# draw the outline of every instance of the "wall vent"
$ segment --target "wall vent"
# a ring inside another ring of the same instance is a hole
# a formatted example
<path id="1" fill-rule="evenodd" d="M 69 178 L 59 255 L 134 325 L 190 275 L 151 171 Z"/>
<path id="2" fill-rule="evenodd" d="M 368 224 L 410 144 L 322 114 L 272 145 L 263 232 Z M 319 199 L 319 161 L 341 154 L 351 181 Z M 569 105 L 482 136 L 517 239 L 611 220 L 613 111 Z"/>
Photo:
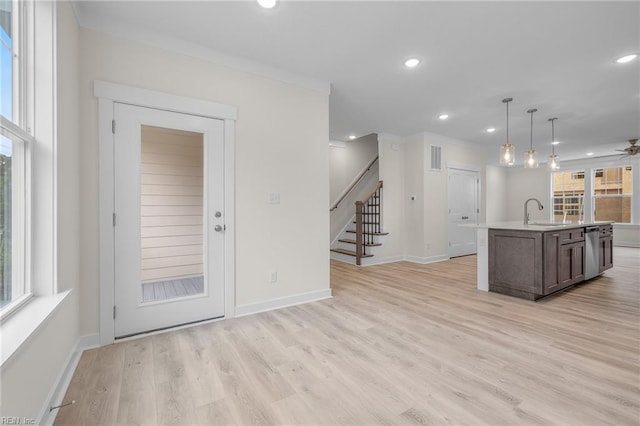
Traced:
<path id="1" fill-rule="evenodd" d="M 442 157 L 441 152 L 442 148 L 440 146 L 430 145 L 430 170 L 437 171 L 442 171 Z"/>

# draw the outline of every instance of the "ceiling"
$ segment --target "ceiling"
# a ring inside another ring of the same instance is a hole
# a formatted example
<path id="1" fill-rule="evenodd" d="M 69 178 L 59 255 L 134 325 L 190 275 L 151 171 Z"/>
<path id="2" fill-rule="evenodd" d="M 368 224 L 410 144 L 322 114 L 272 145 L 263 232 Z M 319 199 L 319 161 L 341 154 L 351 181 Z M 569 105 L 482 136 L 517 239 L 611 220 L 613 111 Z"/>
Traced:
<path id="1" fill-rule="evenodd" d="M 330 82 L 330 139 L 346 140 L 351 134 L 361 136 L 372 132 L 408 136 L 427 131 L 486 147 L 497 159 L 499 146 L 506 140 L 504 97 L 513 97 L 510 107 L 509 135 L 520 159 L 530 143 L 530 117 L 525 111 L 535 107 L 533 141 L 543 160 L 550 154 L 551 128 L 547 118 L 556 117 L 557 152 L 561 160 L 585 158 L 588 151 L 598 156 L 614 155 L 629 144 L 626 140 L 640 136 L 640 59 L 621 65 L 614 61 L 625 54 L 640 52 L 640 2 L 554 2 L 298 1 L 281 1 L 274 9 L 262 9 L 255 1 L 105 1 L 86 0 L 74 3 L 80 25 L 98 30 L 174 41 L 220 53 L 220 58 L 240 58 L 313 81 Z M 402 64 L 409 57 L 419 57 L 422 63 L 411 70 Z M 437 118 L 442 112 L 450 115 L 445 122 Z M 493 134 L 485 131 L 490 127 L 497 129 Z"/>

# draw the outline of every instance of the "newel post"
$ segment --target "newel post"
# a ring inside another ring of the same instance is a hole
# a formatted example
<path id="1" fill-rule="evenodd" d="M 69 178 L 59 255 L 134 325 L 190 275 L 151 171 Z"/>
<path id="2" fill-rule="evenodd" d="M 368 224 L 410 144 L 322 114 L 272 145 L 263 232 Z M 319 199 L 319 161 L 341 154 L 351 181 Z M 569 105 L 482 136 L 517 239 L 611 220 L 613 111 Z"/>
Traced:
<path id="1" fill-rule="evenodd" d="M 355 201 L 356 209 L 356 251 L 355 249 L 356 255 L 356 266 L 361 264 L 362 251 L 363 247 L 362 243 L 363 221 L 362 219 L 363 215 L 363 201 Z"/>

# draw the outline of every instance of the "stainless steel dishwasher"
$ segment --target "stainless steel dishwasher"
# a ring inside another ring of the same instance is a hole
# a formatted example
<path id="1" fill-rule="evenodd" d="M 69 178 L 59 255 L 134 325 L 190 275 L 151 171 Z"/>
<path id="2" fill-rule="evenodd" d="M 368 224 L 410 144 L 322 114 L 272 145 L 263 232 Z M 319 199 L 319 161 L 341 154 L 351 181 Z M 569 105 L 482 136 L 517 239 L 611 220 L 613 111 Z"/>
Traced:
<path id="1" fill-rule="evenodd" d="M 591 279 L 599 274 L 599 226 L 587 226 L 585 229 L 585 275 L 585 280 Z"/>

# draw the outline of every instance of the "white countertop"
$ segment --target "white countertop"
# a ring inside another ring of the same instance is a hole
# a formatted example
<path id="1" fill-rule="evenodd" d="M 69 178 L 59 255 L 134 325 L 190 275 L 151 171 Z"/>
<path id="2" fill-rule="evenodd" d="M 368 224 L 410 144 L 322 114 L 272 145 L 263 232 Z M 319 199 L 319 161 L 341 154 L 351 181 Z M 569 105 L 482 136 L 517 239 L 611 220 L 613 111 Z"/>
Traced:
<path id="1" fill-rule="evenodd" d="M 544 221 L 535 220 L 531 220 L 529 224 L 525 225 L 522 221 L 496 222 L 459 225 L 462 226 L 483 229 L 502 229 L 513 230 L 536 231 L 542 232 L 563 229 L 570 229 L 596 225 L 605 225 L 615 223 L 611 221 L 579 222 L 574 222 L 568 223 Z"/>

